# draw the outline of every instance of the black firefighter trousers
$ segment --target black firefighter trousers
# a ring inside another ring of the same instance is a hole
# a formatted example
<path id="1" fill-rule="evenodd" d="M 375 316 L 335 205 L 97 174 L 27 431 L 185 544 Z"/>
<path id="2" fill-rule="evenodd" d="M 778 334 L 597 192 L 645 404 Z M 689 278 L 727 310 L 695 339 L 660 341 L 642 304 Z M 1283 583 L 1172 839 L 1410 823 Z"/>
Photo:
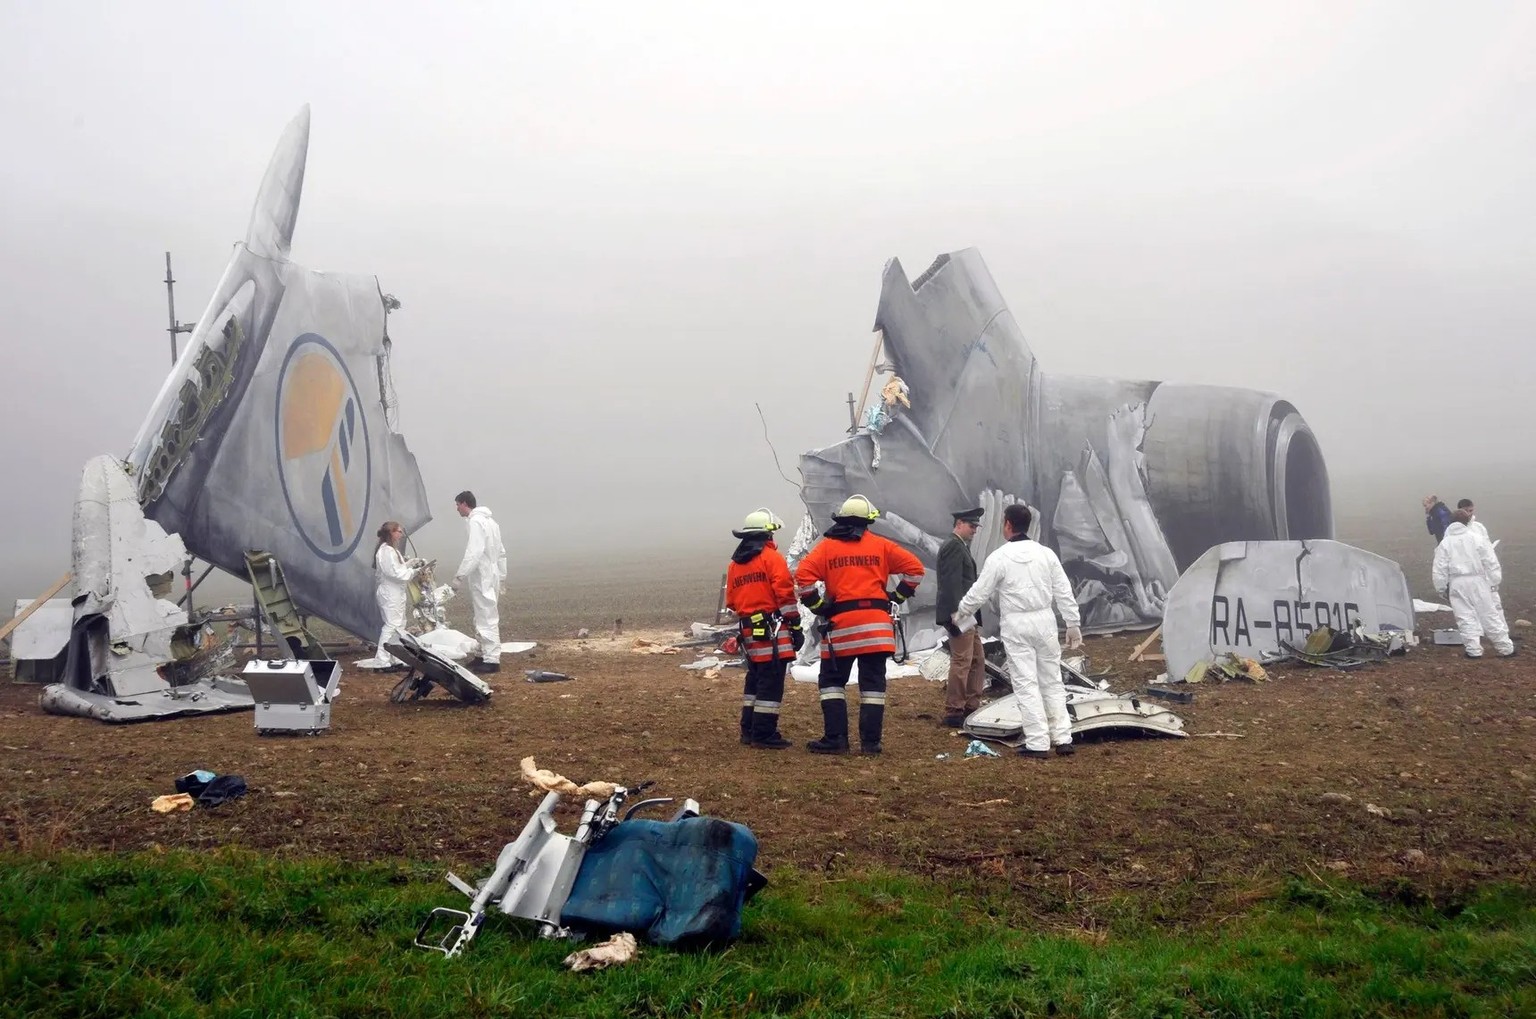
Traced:
<path id="1" fill-rule="evenodd" d="M 821 659 L 818 683 L 824 726 L 824 739 L 848 739 L 848 719 L 846 687 L 856 661 L 858 665 L 858 682 L 860 697 L 858 732 L 860 743 L 866 747 L 880 744 L 883 730 L 883 718 L 886 696 L 886 663 L 891 656 L 889 652 L 875 652 L 866 654 L 825 657 Z"/>

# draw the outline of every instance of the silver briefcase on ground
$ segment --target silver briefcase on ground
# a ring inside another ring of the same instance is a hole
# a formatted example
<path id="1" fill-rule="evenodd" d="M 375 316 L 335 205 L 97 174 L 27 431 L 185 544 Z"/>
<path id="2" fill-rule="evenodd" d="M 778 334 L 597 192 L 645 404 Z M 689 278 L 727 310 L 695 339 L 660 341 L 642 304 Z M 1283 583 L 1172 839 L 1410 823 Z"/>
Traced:
<path id="1" fill-rule="evenodd" d="M 331 660 L 280 660 L 253 660 L 246 665 L 242 674 L 255 703 L 255 728 L 259 734 L 284 733 L 313 734 L 328 730 L 331 718 L 331 703 L 337 697 L 341 670 L 339 662 Z"/>

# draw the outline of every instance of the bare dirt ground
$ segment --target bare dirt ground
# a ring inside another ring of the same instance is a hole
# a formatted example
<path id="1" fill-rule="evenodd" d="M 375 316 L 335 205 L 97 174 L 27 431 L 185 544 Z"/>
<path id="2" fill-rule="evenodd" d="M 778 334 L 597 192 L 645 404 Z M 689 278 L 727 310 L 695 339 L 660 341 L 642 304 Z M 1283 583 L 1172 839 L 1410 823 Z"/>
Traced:
<path id="1" fill-rule="evenodd" d="M 517 772 L 525 755 L 576 780 L 654 781 L 656 795 L 695 796 L 709 812 L 750 825 L 761 841 L 761 866 L 788 865 L 831 873 L 871 866 L 1008 883 L 1029 908 L 1090 924 L 1116 893 L 1133 892 L 1170 921 L 1218 913 L 1277 886 L 1287 875 L 1340 873 L 1419 895 L 1504 877 L 1529 883 L 1536 872 L 1536 660 L 1530 647 L 1511 660 L 1464 661 L 1458 648 L 1425 646 L 1402 658 L 1349 673 L 1301 667 L 1279 669 L 1271 682 L 1196 686 L 1194 703 L 1174 706 L 1195 735 L 1188 739 L 1124 738 L 1088 742 L 1071 760 L 962 759 L 965 740 L 940 726 L 941 688 L 920 678 L 892 680 L 883 757 L 817 757 L 798 748 L 774 753 L 742 747 L 736 737 L 741 671 L 710 680 L 678 667 L 694 656 L 633 654 L 634 636 L 671 640 L 683 630 L 677 626 L 645 632 L 548 641 L 532 653 L 505 658 L 489 705 L 466 707 L 440 692 L 408 706 L 388 702 L 395 677 L 348 669 L 330 733 L 312 737 L 259 737 L 250 712 L 116 727 L 40 713 L 35 686 L 0 685 L 0 847 L 25 851 L 240 846 L 280 853 L 431 860 L 479 875 L 518 831 L 533 803 Z M 164 816 L 148 807 L 180 775 L 199 767 L 246 777 L 250 795 L 219 808 Z M 1160 667 L 1125 662 L 1133 637 L 1089 639 L 1093 666 L 1114 665 L 1116 689 L 1140 690 Z M 798 743 L 820 734 L 814 685 L 791 682 L 781 728 Z M 525 667 L 569 672 L 576 681 L 538 685 L 523 680 Z"/>
<path id="2" fill-rule="evenodd" d="M 816 757 L 799 748 L 775 753 L 742 747 L 736 738 L 741 672 L 710 681 L 677 666 L 693 656 L 631 654 L 635 636 L 671 641 L 693 620 L 712 619 L 721 571 L 733 542 L 725 535 L 690 552 L 519 563 L 503 615 L 503 636 L 541 640 L 533 653 L 506 658 L 490 704 L 469 708 L 437 692 L 421 703 L 394 706 L 387 693 L 398 677 L 347 669 L 330 733 L 306 738 L 257 737 L 250 713 L 118 727 L 40 713 L 36 688 L 0 683 L 0 848 L 33 851 L 239 845 L 273 853 L 428 860 L 479 876 L 520 828 L 533 804 L 517 772 L 524 755 L 577 780 L 656 781 L 655 795 L 695 796 L 708 811 L 749 825 L 759 837 L 764 868 L 785 864 L 834 875 L 872 865 L 1006 886 L 1031 910 L 1090 926 L 1111 915 L 1120 892 L 1170 920 L 1223 914 L 1296 874 L 1343 874 L 1406 894 L 1444 893 L 1489 879 L 1536 879 L 1536 629 L 1516 628 L 1517 658 L 1465 661 L 1458 648 L 1423 645 L 1408 656 L 1348 673 L 1299 667 L 1277 669 L 1270 683 L 1196 687 L 1194 703 L 1175 706 L 1191 733 L 1238 734 L 1184 739 L 1131 738 L 1094 741 L 1069 760 L 964 760 L 964 740 L 940 727 L 942 689 L 922 679 L 892 680 L 884 757 Z M 1397 510 L 1340 519 L 1340 537 L 1400 561 L 1415 595 L 1428 598 L 1431 549 L 1414 497 Z M 1529 499 L 1489 495 L 1504 543 L 1504 601 L 1509 619 L 1536 618 L 1536 517 L 1515 510 Z M 163 817 L 148 804 L 196 767 L 245 776 L 251 794 L 219 808 Z M 1089 639 L 1093 667 L 1114 666 L 1116 690 L 1142 690 L 1160 667 L 1125 662 L 1135 637 Z M 820 733 L 815 686 L 792 682 L 781 727 L 798 745 Z M 567 672 L 574 683 L 528 684 L 526 667 Z M 1425 616 L 1421 636 L 1450 617 Z M 578 627 L 591 627 L 592 639 L 571 640 Z"/>

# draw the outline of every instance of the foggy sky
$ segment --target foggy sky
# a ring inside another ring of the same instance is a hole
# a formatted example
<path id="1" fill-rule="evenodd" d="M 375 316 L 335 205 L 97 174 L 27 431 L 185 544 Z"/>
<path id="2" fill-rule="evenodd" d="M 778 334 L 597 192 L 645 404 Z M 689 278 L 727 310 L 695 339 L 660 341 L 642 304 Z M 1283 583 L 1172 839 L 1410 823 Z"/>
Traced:
<path id="1" fill-rule="evenodd" d="M 688 537 L 723 545 L 744 512 L 766 502 L 794 523 L 798 494 L 777 475 L 754 403 L 791 478 L 798 452 L 837 441 L 847 424 L 846 393 L 863 382 L 883 262 L 896 255 L 914 277 L 940 252 L 978 246 L 1045 371 L 1257 387 L 1292 400 L 1314 428 L 1335 479 L 1368 472 L 1431 476 L 1453 463 L 1530 465 L 1536 262 L 1536 7 L 1521 3 L 1107 4 L 609 4 L 32 4 L 0 1 L 0 305 L 8 387 L 0 594 L 28 593 L 69 566 L 70 509 L 83 461 L 100 451 L 124 455 L 169 366 L 162 252 L 176 258 L 178 318 L 198 318 L 246 224 L 261 175 L 284 124 L 308 101 L 314 118 L 293 259 L 312 268 L 373 273 L 404 305 L 391 319 L 402 429 L 421 465 L 436 518 L 417 539 L 429 552 L 456 555 L 464 540 L 451 496 L 469 486 L 494 510 L 517 557 Z"/>

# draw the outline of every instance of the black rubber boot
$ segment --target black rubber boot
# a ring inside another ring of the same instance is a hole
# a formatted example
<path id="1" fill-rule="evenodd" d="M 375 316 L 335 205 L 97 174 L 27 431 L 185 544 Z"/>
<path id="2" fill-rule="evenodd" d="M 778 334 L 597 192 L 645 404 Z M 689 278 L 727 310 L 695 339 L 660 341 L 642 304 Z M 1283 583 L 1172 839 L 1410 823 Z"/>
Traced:
<path id="1" fill-rule="evenodd" d="M 882 737 L 884 708 L 883 704 L 861 704 L 859 710 L 859 740 L 864 753 L 880 753 Z"/>
<path id="2" fill-rule="evenodd" d="M 753 710 L 750 744 L 756 747 L 768 749 L 782 749 L 791 745 L 778 731 L 779 714 Z"/>
<path id="3" fill-rule="evenodd" d="M 740 729 L 740 741 L 744 746 L 752 743 L 752 728 L 754 712 L 752 707 L 743 706 L 741 710 Z"/>
<path id="4" fill-rule="evenodd" d="M 824 725 L 824 735 L 821 739 L 808 742 L 807 747 L 812 753 L 834 754 L 845 753 L 849 750 L 848 733 L 847 702 L 842 696 L 821 700 Z"/>

